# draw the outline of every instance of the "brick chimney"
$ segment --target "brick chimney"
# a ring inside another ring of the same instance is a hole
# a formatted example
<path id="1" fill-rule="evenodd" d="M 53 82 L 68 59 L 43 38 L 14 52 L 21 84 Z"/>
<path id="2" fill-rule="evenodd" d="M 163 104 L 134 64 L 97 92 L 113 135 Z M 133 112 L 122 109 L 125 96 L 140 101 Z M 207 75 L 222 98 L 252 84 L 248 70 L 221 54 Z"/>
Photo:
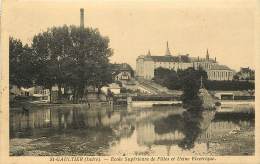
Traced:
<path id="1" fill-rule="evenodd" d="M 84 28 L 84 9 L 82 7 L 80 10 L 80 27 Z"/>

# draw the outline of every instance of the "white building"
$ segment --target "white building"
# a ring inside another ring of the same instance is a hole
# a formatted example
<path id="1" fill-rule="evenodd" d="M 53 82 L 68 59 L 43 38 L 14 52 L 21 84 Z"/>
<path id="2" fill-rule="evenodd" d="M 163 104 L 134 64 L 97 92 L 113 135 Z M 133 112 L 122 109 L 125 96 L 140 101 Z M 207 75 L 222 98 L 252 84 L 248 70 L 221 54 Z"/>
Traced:
<path id="1" fill-rule="evenodd" d="M 164 56 L 152 56 L 149 50 L 147 54 L 148 55 L 142 55 L 137 58 L 136 63 L 136 71 L 137 77 L 139 77 L 147 79 L 152 79 L 154 76 L 154 71 L 155 69 L 160 67 L 169 69 L 173 69 L 176 71 L 179 69 L 186 69 L 193 66 L 192 62 L 190 60 L 189 56 L 187 55 L 172 56 L 169 49 L 168 45 L 168 41 L 167 43 L 167 47 L 166 52 Z"/>
<path id="2" fill-rule="evenodd" d="M 222 81 L 226 81 L 233 80 L 233 77 L 235 72 L 226 66 L 224 65 L 215 65 L 210 68 L 212 69 L 207 70 L 208 79 L 213 80 Z"/>
<path id="3" fill-rule="evenodd" d="M 175 56 L 171 55 L 171 53 L 167 42 L 166 52 L 164 56 L 157 56 L 151 55 L 150 51 L 148 51 L 147 55 L 140 55 L 136 60 L 136 77 L 151 80 L 154 76 L 154 70 L 159 67 L 176 70 L 175 71 L 187 69 L 187 68 L 192 67 L 196 69 L 200 68 L 200 67 L 204 69 L 208 74 L 208 79 L 211 80 L 232 80 L 233 78 L 234 73 L 231 69 L 226 66 L 220 65 L 217 63 L 216 59 L 217 58 L 213 59 L 209 57 L 208 49 L 206 54 L 206 58 L 199 58 L 189 57 L 189 54 L 185 55 L 181 55 Z"/>

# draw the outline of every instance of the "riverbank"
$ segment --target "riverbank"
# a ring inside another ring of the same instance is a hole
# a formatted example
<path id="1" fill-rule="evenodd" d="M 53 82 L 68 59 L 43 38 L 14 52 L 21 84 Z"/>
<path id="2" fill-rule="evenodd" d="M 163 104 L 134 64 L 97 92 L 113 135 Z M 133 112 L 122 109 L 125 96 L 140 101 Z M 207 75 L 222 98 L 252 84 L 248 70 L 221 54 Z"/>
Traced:
<path id="1" fill-rule="evenodd" d="M 86 140 L 82 141 L 81 145 L 73 145 L 72 141 L 79 140 L 75 137 L 70 138 L 70 142 L 64 140 L 64 145 L 59 145 L 55 148 L 52 143 L 57 137 L 53 136 L 49 138 L 43 137 L 36 139 L 15 138 L 10 140 L 10 156 L 34 156 L 63 155 L 95 155 L 93 154 L 106 155 L 103 154 L 108 147 L 107 143 L 111 138 L 113 136 L 103 137 L 104 143 L 98 143 L 94 142 L 95 137 L 102 137 L 98 135 L 99 133 L 88 131 L 87 133 L 83 132 L 77 132 L 86 134 Z M 223 136 L 219 138 L 209 140 L 209 151 L 206 155 L 219 156 L 228 155 L 232 156 L 241 155 L 254 155 L 255 149 L 255 142 L 254 138 L 255 136 L 254 132 L 254 128 L 244 128 L 232 131 Z"/>
<path id="2" fill-rule="evenodd" d="M 31 109 L 48 108 L 85 108 L 83 109 L 91 108 L 95 108 L 107 106 L 111 106 L 112 104 L 108 102 L 104 101 L 105 102 L 93 102 L 78 104 L 67 104 L 69 103 L 63 104 L 58 104 L 42 103 L 24 102 L 18 102 L 10 103 L 10 110 L 26 110 Z"/>
<path id="3" fill-rule="evenodd" d="M 239 130 L 236 130 L 232 131 L 225 135 L 220 138 L 211 140 L 210 142 L 213 143 L 211 148 L 210 149 L 210 154 L 220 156 L 235 156 L 250 155 L 254 155 L 255 153 L 255 130 L 252 126 L 251 128 L 243 128 Z"/>
<path id="4" fill-rule="evenodd" d="M 70 156 L 79 155 L 86 155 L 90 156 L 97 155 L 103 155 L 103 151 L 109 147 L 108 143 L 114 141 L 114 135 L 110 128 L 105 128 L 93 129 L 95 128 L 84 130 L 71 130 L 60 132 L 60 133 L 64 133 L 66 137 L 60 138 L 59 133 L 56 133 L 51 136 L 45 137 L 37 136 L 40 138 L 30 138 L 32 139 L 24 138 L 18 138 L 10 139 L 10 156 L 53 156 L 66 155 Z M 98 140 L 100 142 L 95 142 Z M 106 135 L 103 134 L 106 133 Z"/>

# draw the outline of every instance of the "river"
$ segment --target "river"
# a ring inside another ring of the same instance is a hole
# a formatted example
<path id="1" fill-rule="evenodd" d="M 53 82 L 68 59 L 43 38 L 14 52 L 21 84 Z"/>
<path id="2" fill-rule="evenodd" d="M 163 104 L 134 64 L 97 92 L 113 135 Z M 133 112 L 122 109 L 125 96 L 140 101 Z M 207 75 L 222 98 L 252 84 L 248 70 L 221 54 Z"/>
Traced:
<path id="1" fill-rule="evenodd" d="M 91 155 L 176 155 L 254 155 L 254 114 L 250 113 L 230 113 L 211 111 L 188 111 L 180 107 L 166 107 L 134 108 L 122 107 L 110 108 L 112 107 L 103 108 L 90 109 L 74 108 L 51 108 L 47 107 L 33 110 L 10 110 L 10 155 Z"/>

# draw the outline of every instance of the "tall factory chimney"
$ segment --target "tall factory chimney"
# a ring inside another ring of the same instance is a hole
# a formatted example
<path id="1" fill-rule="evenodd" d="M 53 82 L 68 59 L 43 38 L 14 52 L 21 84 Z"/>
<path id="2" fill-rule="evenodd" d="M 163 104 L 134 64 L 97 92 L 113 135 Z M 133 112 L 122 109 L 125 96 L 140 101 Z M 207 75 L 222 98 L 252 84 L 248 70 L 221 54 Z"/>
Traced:
<path id="1" fill-rule="evenodd" d="M 84 28 L 84 9 L 82 7 L 80 10 L 80 27 Z"/>

